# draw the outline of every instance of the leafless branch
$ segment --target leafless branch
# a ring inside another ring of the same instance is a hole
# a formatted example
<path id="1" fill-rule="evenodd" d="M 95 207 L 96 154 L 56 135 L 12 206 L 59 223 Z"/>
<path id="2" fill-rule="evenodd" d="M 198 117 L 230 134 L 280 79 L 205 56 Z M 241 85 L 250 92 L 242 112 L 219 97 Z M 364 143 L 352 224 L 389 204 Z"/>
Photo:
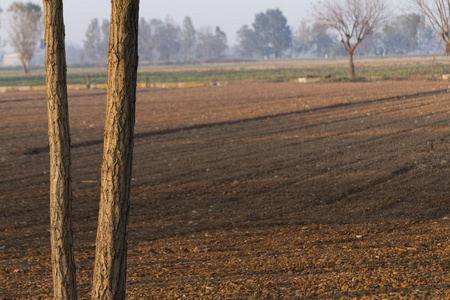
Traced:
<path id="1" fill-rule="evenodd" d="M 420 10 L 427 18 L 435 32 L 442 38 L 446 45 L 446 54 L 450 54 L 450 31 L 449 27 L 450 19 L 450 0 L 412 0 L 417 6 Z"/>
<path id="2" fill-rule="evenodd" d="M 355 77 L 353 58 L 354 51 L 364 38 L 373 31 L 384 23 L 388 19 L 387 10 L 387 0 L 325 0 L 323 5 L 319 5 L 315 7 L 316 16 L 318 21 L 328 27 L 337 31 L 341 38 L 341 42 L 350 59 L 350 73 L 351 79 Z"/>
<path id="3" fill-rule="evenodd" d="M 346 52 L 353 52 L 359 44 L 366 36 L 385 22 L 387 18 L 387 4 L 386 0 L 345 0 L 341 1 L 333 0 L 328 0 L 321 6 L 316 6 L 315 10 L 318 21 L 337 31 L 340 36 Z"/>

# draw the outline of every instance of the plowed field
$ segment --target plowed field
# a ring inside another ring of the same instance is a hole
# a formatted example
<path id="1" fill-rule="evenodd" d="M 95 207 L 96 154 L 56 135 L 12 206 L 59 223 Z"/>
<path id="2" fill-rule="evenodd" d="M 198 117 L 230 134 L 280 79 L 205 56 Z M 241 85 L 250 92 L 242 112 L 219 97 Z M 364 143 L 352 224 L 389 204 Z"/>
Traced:
<path id="1" fill-rule="evenodd" d="M 127 294 L 129 299 L 450 299 L 450 150 L 450 96 L 448 82 L 414 81 L 368 83 L 308 84 L 249 82 L 228 82 L 218 86 L 183 89 L 150 89 L 138 91 L 129 245 Z M 49 172 L 46 102 L 44 92 L 17 92 L 0 94 L 0 299 L 52 299 L 49 237 L 48 188 Z M 96 224 L 100 187 L 100 169 L 106 92 L 99 90 L 69 92 L 72 143 L 75 244 L 79 298 L 88 300 L 94 257 Z"/>

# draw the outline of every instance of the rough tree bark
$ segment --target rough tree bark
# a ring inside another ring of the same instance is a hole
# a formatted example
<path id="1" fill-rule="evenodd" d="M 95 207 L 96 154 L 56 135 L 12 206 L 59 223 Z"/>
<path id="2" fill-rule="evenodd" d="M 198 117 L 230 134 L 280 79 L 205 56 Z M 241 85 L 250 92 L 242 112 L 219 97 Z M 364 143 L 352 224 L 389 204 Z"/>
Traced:
<path id="1" fill-rule="evenodd" d="M 62 0 L 44 0 L 44 13 L 46 64 L 47 97 L 48 115 L 48 133 L 50 149 L 50 206 L 51 230 L 52 268 L 54 287 L 54 299 L 77 299 L 76 284 L 76 272 L 73 253 L 72 206 L 71 173 L 70 136 L 67 97 L 65 45 L 65 31 L 63 17 L 63 7 Z"/>
<path id="2" fill-rule="evenodd" d="M 108 84 L 107 101 L 101 183 L 101 194 L 97 234 L 96 249 L 93 283 L 92 299 L 125 299 L 128 219 L 129 211 L 133 148 L 133 144 L 138 56 L 137 51 L 139 8 L 139 0 L 111 0 L 111 21 L 108 57 Z"/>

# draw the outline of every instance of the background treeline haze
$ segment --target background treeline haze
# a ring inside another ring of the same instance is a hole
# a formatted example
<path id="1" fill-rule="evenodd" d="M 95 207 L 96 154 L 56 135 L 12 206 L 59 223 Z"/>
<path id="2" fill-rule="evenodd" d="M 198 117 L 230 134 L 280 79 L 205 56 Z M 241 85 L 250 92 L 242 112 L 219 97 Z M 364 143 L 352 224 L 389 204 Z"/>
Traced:
<path id="1" fill-rule="evenodd" d="M 337 35 L 318 22 L 303 20 L 294 28 L 290 27 L 286 18 L 280 10 L 274 9 L 256 15 L 252 24 L 242 26 L 237 33 L 237 45 L 230 47 L 225 33 L 217 26 L 194 27 L 193 22 L 190 17 L 186 17 L 180 26 L 170 16 L 163 20 L 156 19 L 148 20 L 142 18 L 140 22 L 139 53 L 141 62 L 162 61 L 187 61 L 224 58 L 226 57 L 259 59 L 263 58 L 334 57 L 347 56 Z M 440 41 L 422 15 L 415 13 L 408 13 L 393 18 L 380 29 L 366 37 L 357 49 L 356 56 L 432 54 L 437 50 Z M 107 45 L 108 21 L 93 19 L 89 25 L 84 42 L 84 48 L 76 51 L 83 51 L 84 55 L 72 53 L 71 61 L 81 62 L 85 59 L 94 62 L 106 57 Z"/>
<path id="2" fill-rule="evenodd" d="M 294 27 L 289 26 L 287 19 L 279 9 L 270 9 L 265 12 L 256 14 L 252 23 L 242 25 L 236 33 L 236 45 L 230 46 L 226 33 L 217 24 L 199 27 L 195 27 L 195 21 L 186 16 L 180 25 L 172 18 L 168 16 L 165 20 L 140 18 L 139 31 L 139 55 L 141 63 L 155 63 L 211 62 L 229 59 L 256 59 L 334 57 L 346 56 L 338 35 L 324 25 L 313 20 L 303 20 Z M 440 39 L 427 24 L 424 16 L 416 13 L 407 13 L 392 18 L 378 30 L 370 33 L 357 48 L 355 56 L 365 56 L 434 54 L 440 46 Z M 87 28 L 82 45 L 68 43 L 66 47 L 68 64 L 105 64 L 108 48 L 109 20 L 92 19 Z"/>

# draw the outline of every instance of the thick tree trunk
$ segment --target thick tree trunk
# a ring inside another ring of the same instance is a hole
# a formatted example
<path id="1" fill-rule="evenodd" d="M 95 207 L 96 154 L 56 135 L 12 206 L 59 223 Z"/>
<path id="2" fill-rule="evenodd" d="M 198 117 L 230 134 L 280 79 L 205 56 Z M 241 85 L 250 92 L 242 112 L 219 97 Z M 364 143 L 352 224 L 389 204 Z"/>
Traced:
<path id="1" fill-rule="evenodd" d="M 354 80 L 355 78 L 355 69 L 353 57 L 354 52 L 348 51 L 350 52 L 347 52 L 349 59 L 349 75 L 351 80 Z"/>
<path id="2" fill-rule="evenodd" d="M 70 141 L 66 78 L 65 37 L 62 0 L 44 0 L 45 45 L 46 49 L 46 69 L 48 116 L 48 131 L 50 150 L 50 205 L 52 264 L 54 288 L 54 299 L 76 299 L 76 274 L 73 252 L 72 207 Z"/>
<path id="3" fill-rule="evenodd" d="M 108 57 L 108 85 L 106 118 L 104 134 L 104 144 L 101 181 L 101 195 L 98 224 L 93 284 L 92 299 L 125 299 L 128 218 L 129 212 L 131 175 L 132 171 L 133 139 L 134 131 L 136 90 L 138 57 L 137 52 L 139 0 L 111 0 L 111 24 Z"/>

